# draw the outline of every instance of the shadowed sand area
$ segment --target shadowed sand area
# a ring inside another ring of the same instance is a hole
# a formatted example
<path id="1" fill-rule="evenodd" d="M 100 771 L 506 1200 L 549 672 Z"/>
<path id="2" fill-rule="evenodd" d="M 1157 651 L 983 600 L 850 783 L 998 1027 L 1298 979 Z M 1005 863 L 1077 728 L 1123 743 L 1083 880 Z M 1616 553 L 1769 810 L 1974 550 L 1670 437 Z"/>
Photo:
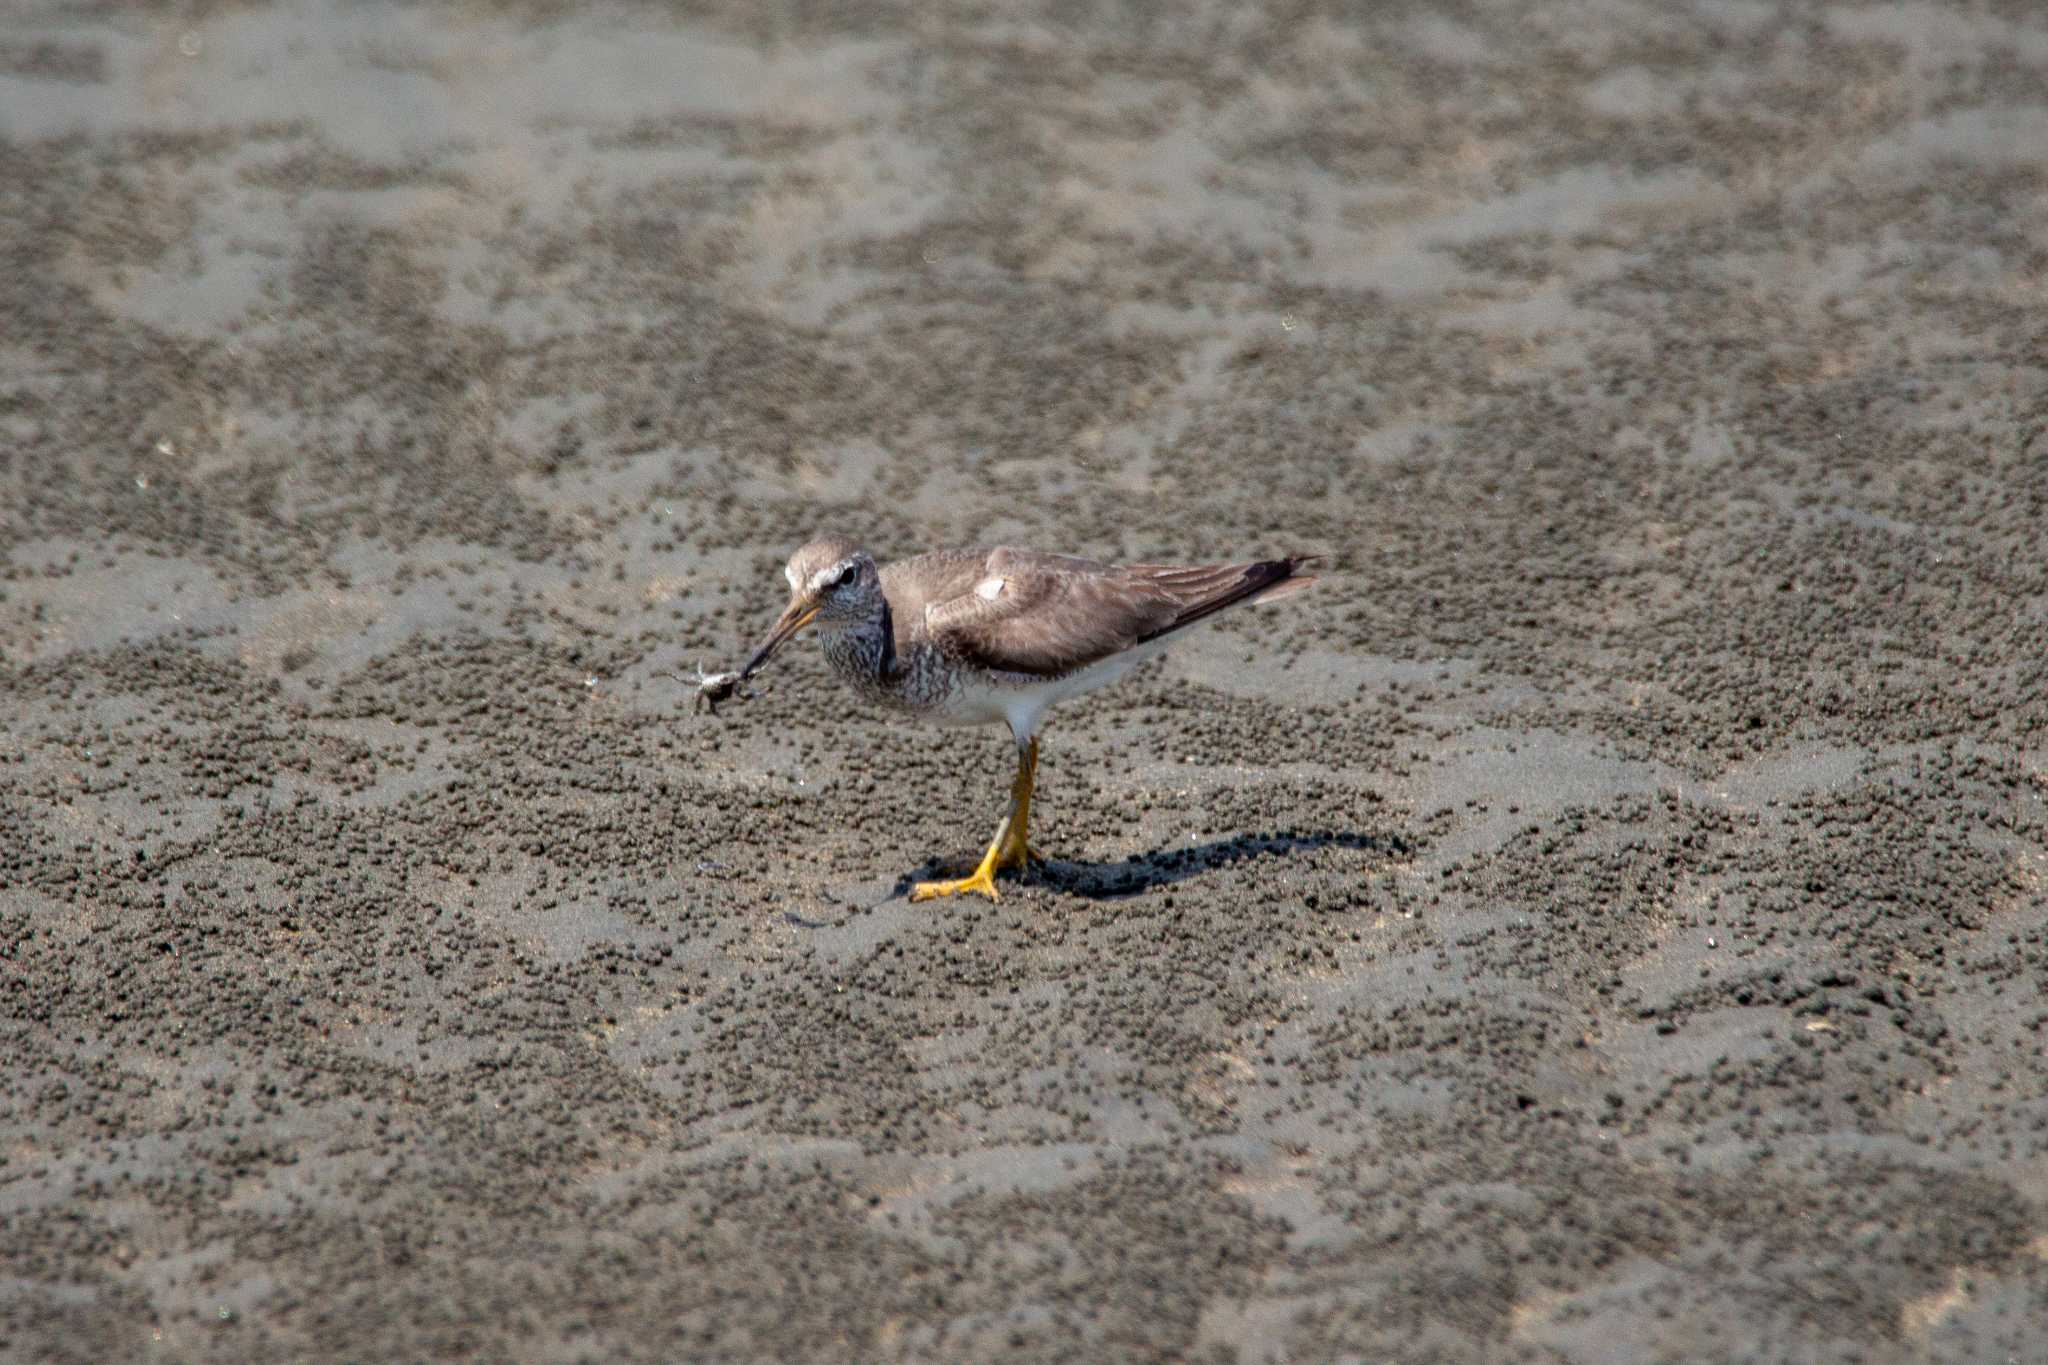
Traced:
<path id="1" fill-rule="evenodd" d="M 2048 22 L 2033 3 L 1731 3 L 1287 7 L 17 5 L 0 32 L 0 1357 L 37 1361 L 324 1360 L 2048 1361 L 2048 551 Z M 1056 711 L 1045 733 L 1033 835 L 1053 861 L 999 903 L 907 904 L 909 882 L 979 853 L 1014 765 L 1003 732 L 910 729 L 860 708 L 806 643 L 775 661 L 757 698 L 698 715 L 677 672 L 736 665 L 783 605 L 782 558 L 825 529 L 859 535 L 880 556 L 995 542 L 1146 561 L 1324 553 L 1313 593 L 1220 620 L 1120 685 Z"/>

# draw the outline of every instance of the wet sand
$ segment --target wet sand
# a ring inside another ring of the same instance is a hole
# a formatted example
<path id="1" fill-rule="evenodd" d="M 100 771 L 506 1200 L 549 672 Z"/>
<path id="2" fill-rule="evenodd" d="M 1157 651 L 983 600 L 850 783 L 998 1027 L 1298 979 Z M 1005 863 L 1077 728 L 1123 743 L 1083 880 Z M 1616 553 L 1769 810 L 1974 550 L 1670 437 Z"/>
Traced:
<path id="1" fill-rule="evenodd" d="M 17 1359 L 2048 1361 L 2048 809 L 2048 287 L 2048 27 L 2031 4 L 1727 4 L 1325 10 L 840 7 L 25 7 L 0 32 L 0 577 L 0 1356 Z M 696 715 L 675 672 L 736 664 L 782 604 L 781 558 L 826 528 L 859 534 L 881 557 L 977 541 L 1154 560 L 1313 550 L 1334 566 L 1311 595 L 1227 618 L 1122 684 L 1056 712 L 1045 739 L 1038 839 L 1055 861 L 999 903 L 907 904 L 907 885 L 980 850 L 1010 775 L 1002 733 L 908 728 L 860 709 L 809 647 L 786 653 L 755 700 Z"/>

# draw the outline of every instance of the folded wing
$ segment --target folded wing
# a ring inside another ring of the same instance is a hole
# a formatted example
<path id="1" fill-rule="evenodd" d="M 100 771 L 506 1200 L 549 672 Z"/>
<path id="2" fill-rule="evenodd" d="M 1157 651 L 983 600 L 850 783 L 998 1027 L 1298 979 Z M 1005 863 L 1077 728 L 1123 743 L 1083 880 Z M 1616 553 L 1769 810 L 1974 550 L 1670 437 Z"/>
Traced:
<path id="1" fill-rule="evenodd" d="M 1122 566 L 1005 547 L 991 551 L 971 589 L 924 605 L 924 625 L 929 639 L 944 653 L 969 666 L 1042 677 L 1059 677 L 1180 629 L 1235 604 L 1285 595 L 1314 581 L 1299 573 L 1311 556 L 1226 565 L 1188 566 L 1147 564 Z"/>

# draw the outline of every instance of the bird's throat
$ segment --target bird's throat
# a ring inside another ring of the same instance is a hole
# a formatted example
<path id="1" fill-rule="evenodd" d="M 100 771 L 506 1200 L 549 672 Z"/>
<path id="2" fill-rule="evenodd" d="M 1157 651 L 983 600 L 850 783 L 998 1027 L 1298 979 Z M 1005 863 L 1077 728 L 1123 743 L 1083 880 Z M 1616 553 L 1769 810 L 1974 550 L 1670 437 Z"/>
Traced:
<path id="1" fill-rule="evenodd" d="M 856 682 L 877 686 L 883 684 L 893 671 L 896 662 L 892 615 L 885 600 L 876 617 L 827 632 L 823 638 L 824 652 L 834 669 Z"/>

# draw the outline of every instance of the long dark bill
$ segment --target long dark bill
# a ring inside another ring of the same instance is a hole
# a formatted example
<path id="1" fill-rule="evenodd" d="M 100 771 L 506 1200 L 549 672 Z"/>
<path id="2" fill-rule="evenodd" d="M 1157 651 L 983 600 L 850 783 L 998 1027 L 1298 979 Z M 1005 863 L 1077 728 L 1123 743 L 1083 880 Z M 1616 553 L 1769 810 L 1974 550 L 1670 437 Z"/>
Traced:
<path id="1" fill-rule="evenodd" d="M 774 653 L 791 638 L 812 621 L 820 608 L 814 603 L 792 602 L 785 611 L 761 646 L 742 668 L 739 675 L 741 680 L 748 678 L 765 665 Z"/>

